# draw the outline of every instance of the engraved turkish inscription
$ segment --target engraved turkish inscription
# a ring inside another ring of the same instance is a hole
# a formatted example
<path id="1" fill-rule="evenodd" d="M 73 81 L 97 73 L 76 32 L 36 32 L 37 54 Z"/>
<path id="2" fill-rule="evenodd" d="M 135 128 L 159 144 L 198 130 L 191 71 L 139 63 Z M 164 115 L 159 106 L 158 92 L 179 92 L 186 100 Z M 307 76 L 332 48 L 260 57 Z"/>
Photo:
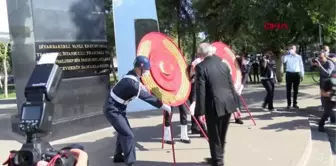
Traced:
<path id="1" fill-rule="evenodd" d="M 72 43 L 63 42 L 61 43 L 35 43 L 37 60 L 42 54 L 50 52 L 61 52 L 60 56 L 57 58 L 56 62 L 63 70 L 64 74 L 63 78 L 69 78 L 90 76 L 97 75 L 108 74 L 108 70 L 104 70 L 110 68 L 111 59 L 106 42 L 94 42 Z"/>

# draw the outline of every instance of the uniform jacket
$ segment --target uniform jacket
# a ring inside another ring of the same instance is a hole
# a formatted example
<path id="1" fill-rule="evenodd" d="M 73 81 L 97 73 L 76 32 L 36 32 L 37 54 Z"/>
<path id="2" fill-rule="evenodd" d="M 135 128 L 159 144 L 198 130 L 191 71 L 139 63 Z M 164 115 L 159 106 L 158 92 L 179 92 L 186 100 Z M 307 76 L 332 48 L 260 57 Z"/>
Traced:
<path id="1" fill-rule="evenodd" d="M 215 116 L 220 117 L 230 113 L 235 112 L 238 105 L 236 96 L 237 96 L 232 80 L 229 67 L 217 56 L 209 56 L 196 66 L 196 107 L 195 111 L 196 116 L 204 115 L 211 116 Z"/>
<path id="2" fill-rule="evenodd" d="M 142 84 L 140 80 L 140 77 L 133 71 L 135 70 L 131 70 L 125 75 L 131 75 L 136 77 L 137 81 L 129 78 L 123 78 L 117 83 L 115 85 L 111 90 L 111 92 L 109 96 L 109 100 L 113 100 L 113 97 L 111 96 L 112 92 L 114 94 L 123 100 L 127 101 L 128 100 L 132 98 L 137 96 L 142 100 L 150 104 L 155 107 L 160 108 L 163 104 L 159 99 L 149 93 L 146 89 Z M 119 109 L 124 110 L 126 109 L 127 105 L 116 102 L 114 102 L 115 104 L 114 105 L 119 108 Z"/>

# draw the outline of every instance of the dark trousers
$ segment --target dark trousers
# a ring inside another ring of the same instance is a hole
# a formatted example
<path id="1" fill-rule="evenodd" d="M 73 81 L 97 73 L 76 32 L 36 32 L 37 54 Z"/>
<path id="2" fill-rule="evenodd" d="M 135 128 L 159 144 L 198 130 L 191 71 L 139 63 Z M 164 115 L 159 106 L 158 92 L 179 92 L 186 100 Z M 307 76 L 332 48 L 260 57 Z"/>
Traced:
<path id="1" fill-rule="evenodd" d="M 111 124 L 118 134 L 117 137 L 116 146 L 116 150 L 115 154 L 119 154 L 123 153 L 125 158 L 125 162 L 126 164 L 130 164 L 135 163 L 136 160 L 135 143 L 134 135 L 129 123 L 128 119 L 127 119 L 125 110 L 120 110 L 112 105 L 114 104 L 110 102 L 108 102 L 105 107 L 104 114 L 107 119 Z"/>
<path id="2" fill-rule="evenodd" d="M 325 125 L 325 120 L 326 122 L 329 117 L 330 117 L 331 124 L 332 123 L 336 123 L 336 112 L 333 110 L 336 109 L 336 103 L 329 100 L 331 99 L 327 98 L 324 98 L 322 99 L 324 107 L 324 112 L 319 122 L 319 126 L 322 127 Z"/>
<path id="3" fill-rule="evenodd" d="M 232 114 L 228 114 L 221 117 L 206 115 L 206 120 L 208 132 L 210 150 L 212 161 L 212 166 L 224 166 L 224 155 L 225 141 L 228 128 L 231 115 Z"/>
<path id="4" fill-rule="evenodd" d="M 172 111 L 177 112 L 175 111 L 179 111 L 180 115 L 180 124 L 183 125 L 187 125 L 187 119 L 188 111 L 184 104 L 181 105 L 176 107 L 172 107 Z M 170 126 L 170 120 L 169 113 L 165 111 L 164 117 L 165 119 L 165 126 Z"/>
<path id="5" fill-rule="evenodd" d="M 259 83 L 260 82 L 259 79 L 259 72 L 256 72 L 256 70 L 253 74 L 253 82 L 255 83 Z"/>
<path id="6" fill-rule="evenodd" d="M 293 86 L 293 106 L 296 106 L 297 104 L 297 97 L 299 88 L 300 80 L 300 73 L 296 72 L 286 72 L 286 86 L 287 102 L 287 106 L 291 106 L 291 91 Z"/>
<path id="7" fill-rule="evenodd" d="M 274 90 L 274 80 L 272 79 L 264 79 L 262 80 L 261 81 L 261 82 L 266 91 L 267 92 L 264 100 L 263 106 L 265 109 L 267 105 L 269 110 L 274 108 L 273 106 Z"/>

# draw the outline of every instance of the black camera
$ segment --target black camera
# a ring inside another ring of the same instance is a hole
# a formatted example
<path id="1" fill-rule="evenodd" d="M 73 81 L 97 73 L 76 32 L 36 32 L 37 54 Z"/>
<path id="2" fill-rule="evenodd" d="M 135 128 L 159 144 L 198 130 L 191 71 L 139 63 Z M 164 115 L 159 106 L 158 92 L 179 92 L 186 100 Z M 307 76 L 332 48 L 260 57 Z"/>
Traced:
<path id="1" fill-rule="evenodd" d="M 318 58 L 315 58 L 313 59 L 312 60 L 313 63 L 318 63 Z"/>
<path id="2" fill-rule="evenodd" d="M 21 149 L 18 151 L 11 151 L 10 160 L 6 163 L 10 166 L 33 166 L 37 165 L 37 162 L 42 160 L 53 163 L 53 165 L 62 166 L 73 166 L 76 161 L 69 151 L 57 151 L 52 148 L 49 142 L 43 141 L 42 137 L 46 136 L 50 133 L 54 111 L 54 106 L 53 102 L 62 79 L 62 69 L 54 62 L 52 63 L 37 64 L 34 69 L 29 79 L 24 92 L 26 98 L 26 102 L 22 106 L 19 127 L 19 129 L 25 133 L 26 139 L 26 143 L 22 145 Z M 49 53 L 54 55 L 59 53 Z M 50 55 L 41 55 L 45 57 Z"/>

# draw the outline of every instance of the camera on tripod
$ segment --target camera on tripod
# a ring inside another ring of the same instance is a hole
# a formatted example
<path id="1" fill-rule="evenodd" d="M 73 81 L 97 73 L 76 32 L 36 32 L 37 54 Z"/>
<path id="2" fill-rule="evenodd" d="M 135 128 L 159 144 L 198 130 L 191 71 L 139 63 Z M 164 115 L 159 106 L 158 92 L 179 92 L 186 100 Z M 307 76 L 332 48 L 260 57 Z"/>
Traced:
<path id="1" fill-rule="evenodd" d="M 9 166 L 33 166 L 37 165 L 37 162 L 42 160 L 50 162 L 55 159 L 54 165 L 61 166 L 73 166 L 75 162 L 74 157 L 68 152 L 54 150 L 48 142 L 42 140 L 42 137 L 46 136 L 50 133 L 54 111 L 54 106 L 53 102 L 61 82 L 62 78 L 62 70 L 59 66 L 55 64 L 56 59 L 59 53 L 50 53 L 42 55 L 42 56 L 39 62 L 35 67 L 31 75 L 25 88 L 24 94 L 27 101 L 22 106 L 19 127 L 19 129 L 25 133 L 26 139 L 26 143 L 22 145 L 21 149 L 18 151 L 11 151 L 11 156 L 8 162 L 7 162 Z M 55 158 L 57 156 L 57 161 Z"/>

